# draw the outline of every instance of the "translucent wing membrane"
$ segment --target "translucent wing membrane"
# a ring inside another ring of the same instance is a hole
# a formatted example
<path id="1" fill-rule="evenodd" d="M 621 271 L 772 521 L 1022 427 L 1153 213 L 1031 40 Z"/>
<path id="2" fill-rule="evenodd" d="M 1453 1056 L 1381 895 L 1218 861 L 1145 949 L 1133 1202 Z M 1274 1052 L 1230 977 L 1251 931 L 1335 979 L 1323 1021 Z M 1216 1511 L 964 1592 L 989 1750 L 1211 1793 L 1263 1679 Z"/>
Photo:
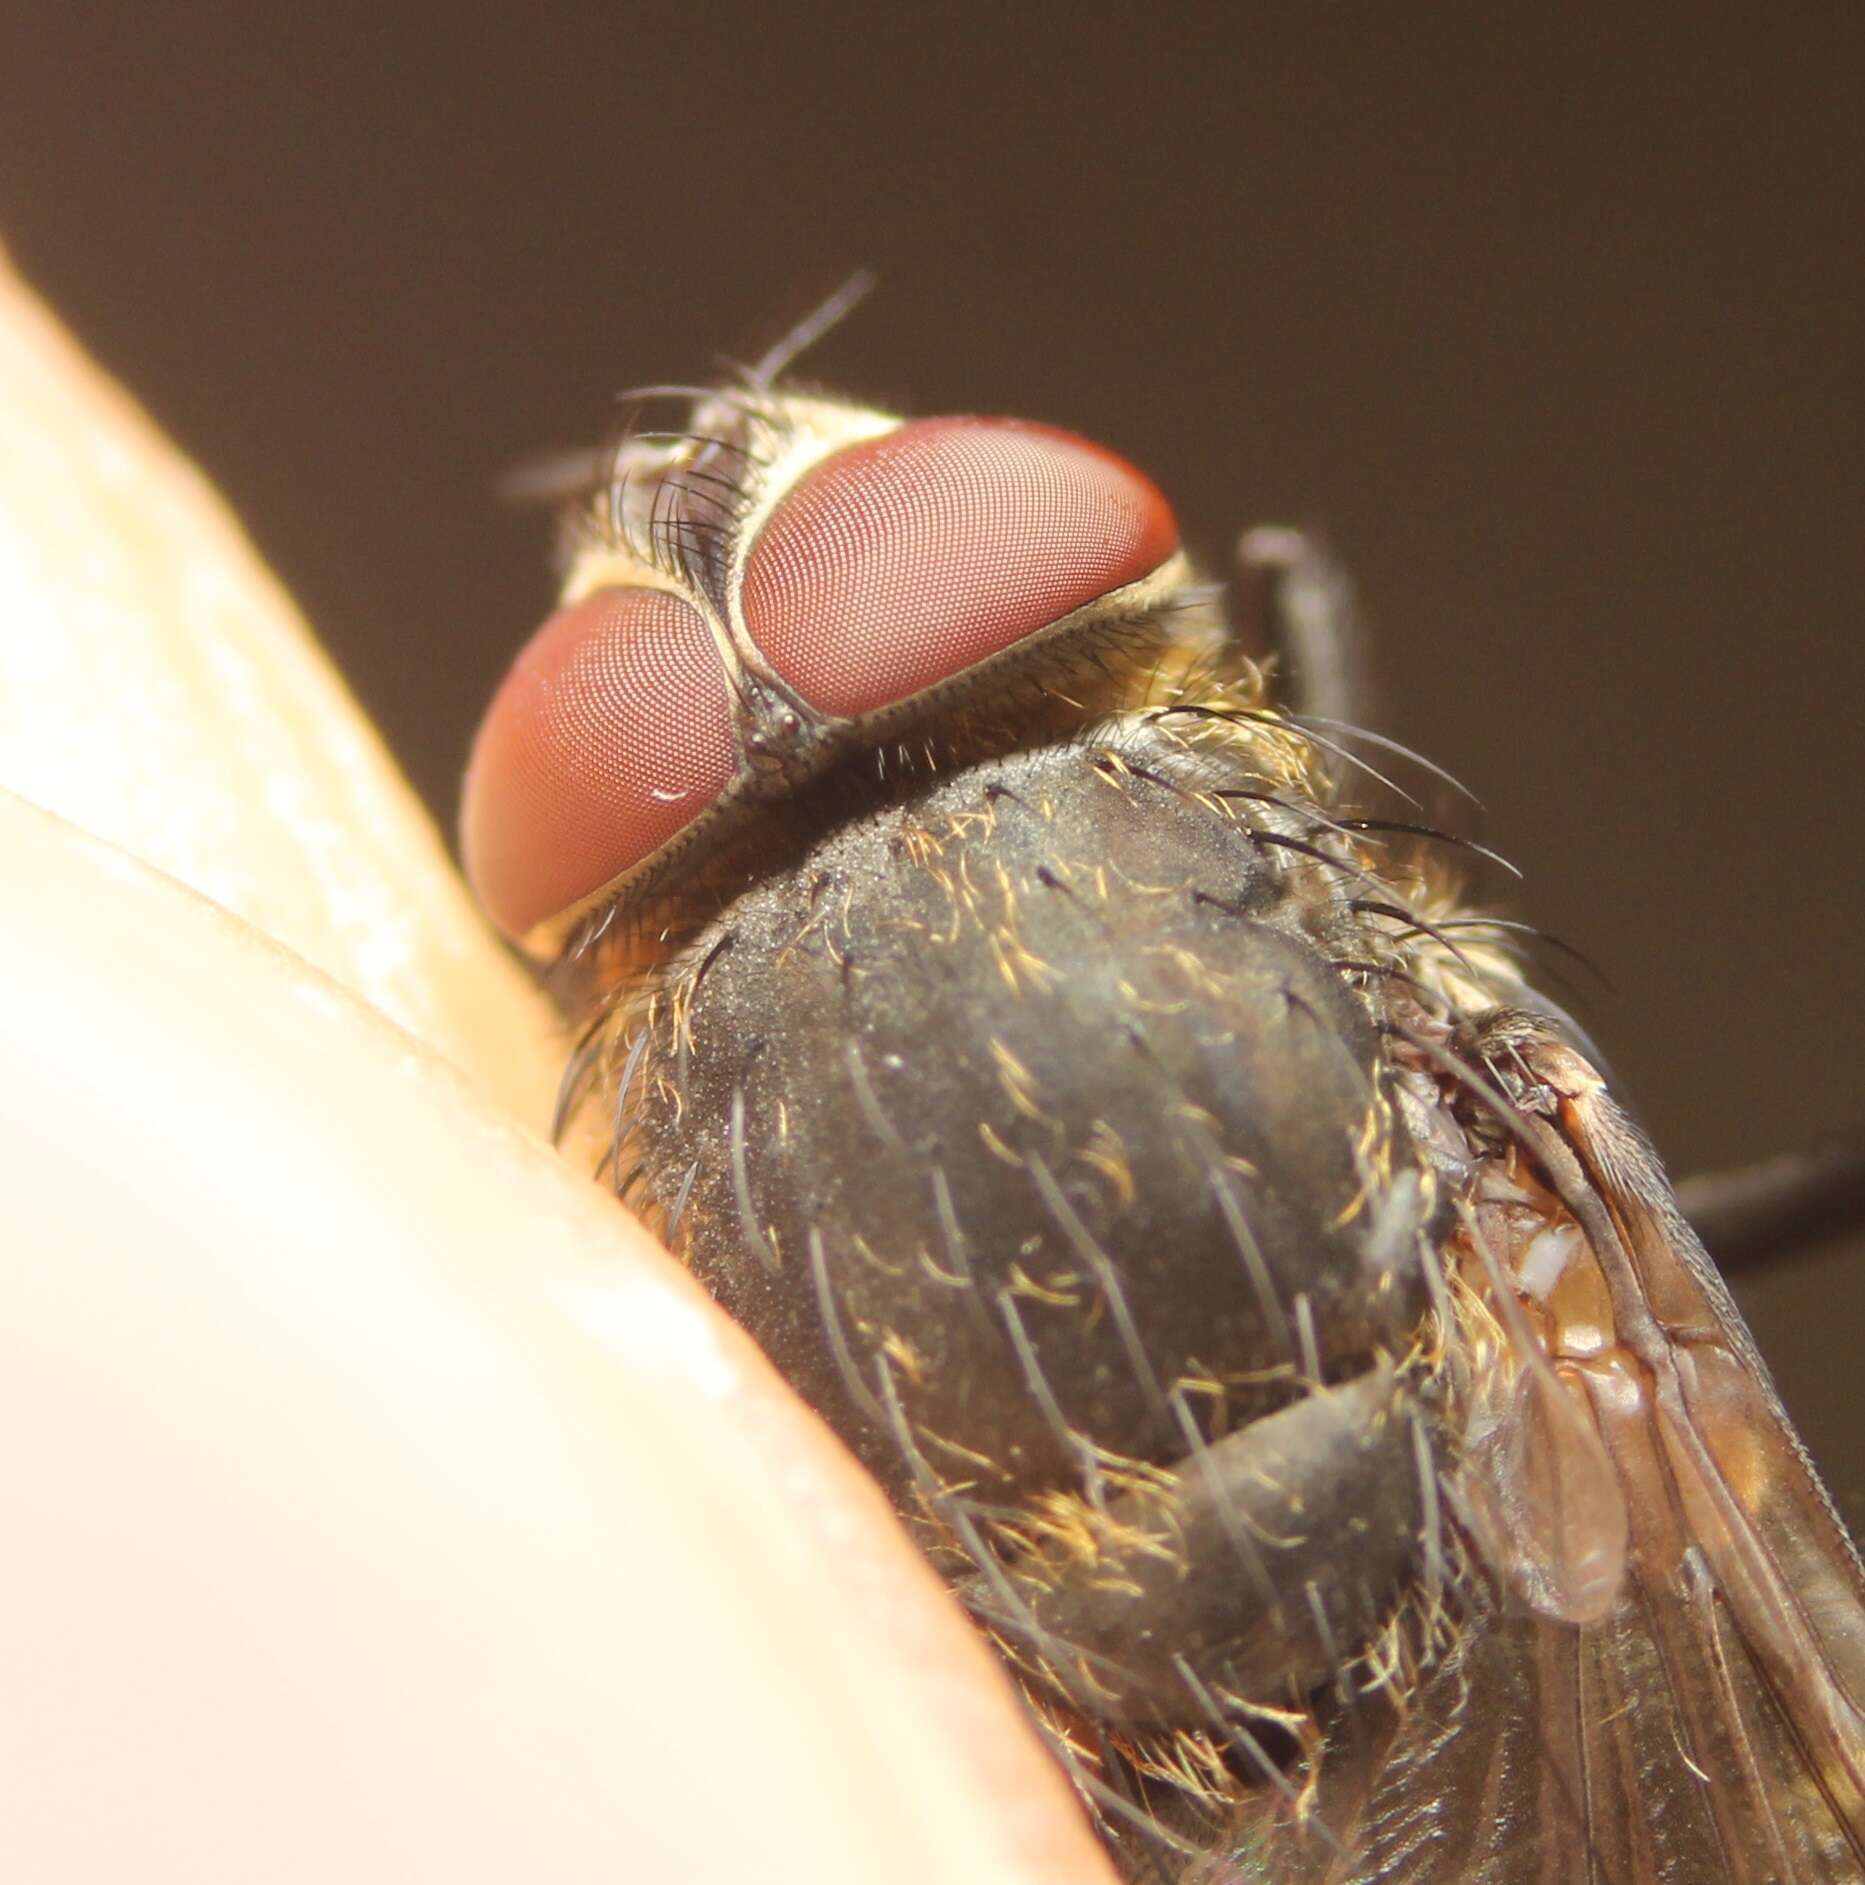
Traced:
<path id="1" fill-rule="evenodd" d="M 1564 1624 L 1502 1594 L 1473 1565 L 1454 1646 L 1368 1742 L 1345 1737 L 1321 1759 L 1312 1815 L 1352 1851 L 1347 1860 L 1269 1800 L 1245 1807 L 1228 1847 L 1187 1874 L 1200 1881 L 1271 1879 L 1350 1885 L 1514 1885 L 1538 1879 L 1622 1885 L 1755 1885 L 1788 1880 L 1838 1885 L 1865 1877 L 1865 1587 L 1858 1559 L 1795 1438 L 1726 1292 L 1673 1205 L 1657 1162 L 1577 1054 L 1546 1036 L 1510 1048 L 1558 1096 L 1553 1124 L 1526 1122 L 1563 1204 L 1588 1230 L 1585 1279 L 1611 1299 L 1609 1334 L 1555 1322 L 1545 1340 L 1590 1413 L 1622 1491 L 1629 1532 L 1625 1574 L 1603 1617 Z"/>

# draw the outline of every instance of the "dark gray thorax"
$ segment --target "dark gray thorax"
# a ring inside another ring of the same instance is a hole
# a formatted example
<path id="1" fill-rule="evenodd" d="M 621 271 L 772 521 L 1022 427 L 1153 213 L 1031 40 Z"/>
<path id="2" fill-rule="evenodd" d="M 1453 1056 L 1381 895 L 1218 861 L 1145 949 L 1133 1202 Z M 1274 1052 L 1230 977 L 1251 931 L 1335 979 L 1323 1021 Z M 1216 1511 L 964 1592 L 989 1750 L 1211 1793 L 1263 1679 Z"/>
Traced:
<path id="1" fill-rule="evenodd" d="M 1313 1367 L 1341 1379 L 1381 1349 L 1400 1352 L 1423 1304 L 1415 1251 L 1427 1194 L 1385 1088 L 1374 1018 L 1338 968 L 1347 896 L 1329 873 L 1255 841 L 1239 820 L 1170 772 L 1185 759 L 1066 741 L 962 767 L 834 821 L 750 883 L 692 941 L 660 1012 L 640 1113 L 652 1180 L 663 1205 L 685 1198 L 675 1241 L 705 1281 L 886 1483 L 904 1483 L 902 1420 L 941 1473 L 958 1468 L 1005 1496 L 1080 1483 L 1094 1456 L 1167 1462 L 1184 1457 L 1186 1410 L 1208 1437 L 1285 1401 Z"/>

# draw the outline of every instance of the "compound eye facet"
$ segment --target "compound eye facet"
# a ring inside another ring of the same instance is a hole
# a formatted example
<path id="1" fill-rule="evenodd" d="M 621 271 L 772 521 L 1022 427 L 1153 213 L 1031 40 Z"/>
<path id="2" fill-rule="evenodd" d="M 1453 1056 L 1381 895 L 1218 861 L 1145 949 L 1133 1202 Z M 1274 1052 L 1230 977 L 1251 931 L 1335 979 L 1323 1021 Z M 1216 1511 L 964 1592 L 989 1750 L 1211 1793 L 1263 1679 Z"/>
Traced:
<path id="1" fill-rule="evenodd" d="M 467 873 L 479 899 L 501 929 L 517 938 L 643 861 L 718 802 L 737 770 L 730 693 L 713 636 L 698 612 L 677 597 L 644 588 L 605 588 L 552 616 L 524 649 L 497 693 L 476 737 L 463 791 L 462 840 Z"/>
<path id="2" fill-rule="evenodd" d="M 747 561 L 741 599 L 746 630 L 772 668 L 809 706 L 832 718 L 855 718 L 901 704 L 1025 640 L 1082 607 L 1157 571 L 1178 549 L 1178 527 L 1166 500 L 1149 479 L 1111 452 L 1062 430 L 1005 420 L 947 418 L 913 422 L 823 460 L 782 501 L 762 529 Z"/>

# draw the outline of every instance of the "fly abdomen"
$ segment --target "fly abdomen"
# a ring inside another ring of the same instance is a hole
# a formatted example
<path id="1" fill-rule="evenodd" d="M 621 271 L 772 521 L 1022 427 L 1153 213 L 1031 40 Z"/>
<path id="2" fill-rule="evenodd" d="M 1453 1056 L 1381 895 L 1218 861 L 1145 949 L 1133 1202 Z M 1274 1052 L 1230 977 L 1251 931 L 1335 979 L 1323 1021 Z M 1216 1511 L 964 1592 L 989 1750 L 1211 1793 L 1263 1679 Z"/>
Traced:
<path id="1" fill-rule="evenodd" d="M 1292 1398 L 1302 1381 L 1358 1374 L 1379 1352 L 1401 1353 L 1424 1302 L 1416 1254 L 1427 1192 L 1382 1084 L 1376 1030 L 1321 946 L 1344 901 L 1302 888 L 1225 808 L 1102 745 L 1063 742 L 970 765 L 830 826 L 744 891 L 697 937 L 656 1010 L 639 1118 L 651 1177 L 664 1207 L 683 1197 L 676 1246 L 797 1386 L 896 1493 L 929 1474 L 1010 1511 L 1050 1488 L 1097 1494 L 1102 1474 L 1185 1459 L 1189 1448 Z"/>
<path id="2" fill-rule="evenodd" d="M 1430 1528 L 1430 1492 L 1418 1452 L 1423 1426 L 1417 1399 L 1389 1362 L 1382 1361 L 1340 1386 L 1317 1390 L 1198 1449 L 1175 1470 L 1132 1479 L 1099 1510 L 1081 1514 L 1079 1537 L 1046 1536 L 1000 1571 L 967 1579 L 965 1599 L 1048 1688 L 1095 1718 L 1131 1729 L 1216 1725 L 1216 1696 L 1271 1702 L 1323 1688 L 1340 1674 L 1346 1656 L 1378 1634 Z"/>

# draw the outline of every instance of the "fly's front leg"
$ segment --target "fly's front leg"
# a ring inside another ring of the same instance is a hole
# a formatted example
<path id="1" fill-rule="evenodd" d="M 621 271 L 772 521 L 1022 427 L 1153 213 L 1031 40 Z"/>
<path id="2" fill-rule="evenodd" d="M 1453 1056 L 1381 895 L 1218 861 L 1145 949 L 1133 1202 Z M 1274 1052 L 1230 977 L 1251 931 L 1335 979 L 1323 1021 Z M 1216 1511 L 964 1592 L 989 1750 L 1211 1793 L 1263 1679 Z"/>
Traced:
<path id="1" fill-rule="evenodd" d="M 1197 1440 L 1176 1470 L 1149 1474 L 1094 1508 L 1081 1501 L 1068 1524 L 1055 1512 L 1029 1556 L 965 1587 L 970 1607 L 1017 1647 L 1046 1683 L 1091 1718 L 1125 1729 L 1186 1728 L 1222 1731 L 1237 1704 L 1280 1708 L 1348 1674 L 1348 1664 L 1387 1624 L 1409 1582 L 1437 1577 L 1435 1472 L 1419 1390 L 1383 1362 L 1340 1386 L 1324 1387 L 1215 1441 Z"/>
<path id="2" fill-rule="evenodd" d="M 1737 1169 L 1693 1175 L 1676 1187 L 1679 1206 L 1725 1274 L 1804 1253 L 1828 1238 L 1856 1231 L 1865 1221 L 1865 1144 L 1854 1143 L 1805 1154 L 1787 1154 Z"/>
<path id="3" fill-rule="evenodd" d="M 1244 532 L 1237 545 L 1229 614 L 1231 635 L 1239 646 L 1253 655 L 1273 655 L 1277 661 L 1280 699 L 1296 715 L 1354 724 L 1367 724 L 1372 704 L 1367 642 L 1352 583 L 1341 566 L 1312 535 L 1288 526 L 1260 526 Z"/>

